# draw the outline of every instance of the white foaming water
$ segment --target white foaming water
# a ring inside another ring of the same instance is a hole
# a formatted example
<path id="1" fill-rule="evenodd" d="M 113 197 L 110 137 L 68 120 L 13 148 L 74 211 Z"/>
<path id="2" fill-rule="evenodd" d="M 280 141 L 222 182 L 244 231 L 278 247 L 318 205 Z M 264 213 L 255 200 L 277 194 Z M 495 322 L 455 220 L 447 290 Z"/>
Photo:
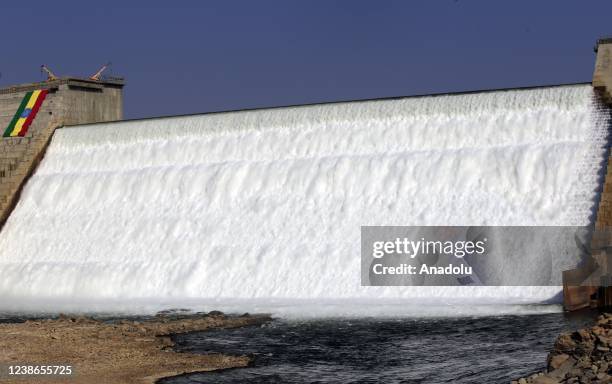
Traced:
<path id="1" fill-rule="evenodd" d="M 324 105 L 145 120 L 58 129 L 41 165 L 28 183 L 17 206 L 0 235 L 0 310 L 44 310 L 44 301 L 70 303 L 70 309 L 98 310 L 100 301 L 121 311 L 137 301 L 208 303 L 217 307 L 263 309 L 292 307 L 293 314 L 319 307 L 332 308 L 328 313 L 351 312 L 328 304 L 342 302 L 367 314 L 368 304 L 392 302 L 399 312 L 425 304 L 499 304 L 535 303 L 554 298 L 560 287 L 361 287 L 360 282 L 360 225 L 587 225 L 592 222 L 609 125 L 608 114 L 600 110 L 590 85 L 547 88 Z"/>

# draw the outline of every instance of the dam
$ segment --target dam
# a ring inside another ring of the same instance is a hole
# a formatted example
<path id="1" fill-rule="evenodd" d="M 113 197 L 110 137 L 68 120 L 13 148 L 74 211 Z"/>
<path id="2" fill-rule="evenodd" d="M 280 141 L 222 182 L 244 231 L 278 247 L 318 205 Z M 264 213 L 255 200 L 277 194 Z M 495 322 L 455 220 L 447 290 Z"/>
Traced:
<path id="1" fill-rule="evenodd" d="M 97 121 L 121 119 L 119 115 L 48 124 L 50 143 L 39 158 L 20 190 L 0 234 L 0 294 L 4 310 L 42 309 L 67 302 L 73 309 L 124 308 L 138 301 L 219 305 L 225 303 L 252 310 L 287 305 L 349 303 L 366 308 L 372 302 L 408 305 L 463 303 L 467 306 L 487 303 L 499 306 L 559 302 L 563 270 L 574 268 L 581 262 L 572 255 L 560 255 L 551 273 L 542 275 L 536 259 L 532 286 L 392 287 L 365 287 L 360 285 L 360 227 L 365 225 L 460 226 L 606 226 L 608 198 L 604 189 L 611 119 L 605 77 L 597 79 L 604 85 L 581 84 L 401 98 L 110 122 Z M 8 146 L 26 136 L 3 138 L 3 145 Z M 606 52 L 609 44 L 603 42 L 599 51 Z"/>

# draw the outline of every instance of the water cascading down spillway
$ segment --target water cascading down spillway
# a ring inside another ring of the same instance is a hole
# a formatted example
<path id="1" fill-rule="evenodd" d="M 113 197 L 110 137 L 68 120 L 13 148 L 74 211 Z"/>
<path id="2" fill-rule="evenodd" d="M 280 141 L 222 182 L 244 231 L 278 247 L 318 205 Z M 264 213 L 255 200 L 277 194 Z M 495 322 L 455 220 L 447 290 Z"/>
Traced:
<path id="1" fill-rule="evenodd" d="M 551 286 L 513 287 L 365 287 L 360 285 L 360 225 L 591 225 L 594 219 L 609 124 L 609 113 L 599 102 L 590 84 L 541 88 L 344 103 L 132 121 L 68 127 L 57 130 L 44 159 L 24 189 L 19 202 L 0 234 L 0 295 L 4 309 L 44 308 L 44 303 L 65 302 L 77 309 L 88 310 L 102 304 L 119 309 L 123 303 L 133 309 L 135 300 L 145 302 L 235 304 L 237 308 L 254 310 L 292 305 L 297 312 L 341 302 L 367 312 L 368 303 L 388 303 L 405 309 L 427 304 L 537 303 L 555 298 L 560 290 L 560 270 Z"/>

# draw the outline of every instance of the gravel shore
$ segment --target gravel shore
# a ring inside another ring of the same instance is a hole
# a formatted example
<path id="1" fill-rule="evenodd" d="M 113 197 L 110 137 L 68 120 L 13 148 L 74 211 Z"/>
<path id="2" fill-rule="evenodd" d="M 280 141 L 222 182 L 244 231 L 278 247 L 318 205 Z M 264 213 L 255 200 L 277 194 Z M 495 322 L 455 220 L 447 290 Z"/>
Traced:
<path id="1" fill-rule="evenodd" d="M 185 373 L 246 366 L 250 362 L 247 356 L 201 355 L 173 352 L 172 334 L 199 331 L 215 328 L 230 328 L 261 324 L 270 320 L 266 315 L 245 315 L 237 317 L 226 316 L 218 311 L 207 314 L 177 316 L 169 314 L 158 315 L 154 318 L 141 321 L 126 320 L 105 322 L 87 317 L 77 317 L 61 316 L 57 319 L 52 319 L 0 324 L 0 362 L 3 366 L 4 375 L 0 381 L 8 383 L 65 383 L 88 384 L 92 383 L 109 384 L 150 384 L 161 378 Z M 48 365 L 70 364 L 74 372 L 72 376 L 64 378 L 52 376 L 7 377 L 7 366 L 25 364 Z"/>

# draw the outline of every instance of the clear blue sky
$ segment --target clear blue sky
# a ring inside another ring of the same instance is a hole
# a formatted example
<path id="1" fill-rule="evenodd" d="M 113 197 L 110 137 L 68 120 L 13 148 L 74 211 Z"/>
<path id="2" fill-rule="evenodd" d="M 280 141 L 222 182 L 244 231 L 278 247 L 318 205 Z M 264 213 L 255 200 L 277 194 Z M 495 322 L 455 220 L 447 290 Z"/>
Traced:
<path id="1" fill-rule="evenodd" d="M 594 62 L 593 46 L 597 38 L 612 34 L 612 1 L 526 0 L 496 1 L 487 0 L 335 1 L 142 1 L 57 1 L 2 2 L 0 6 L 0 30 L 2 53 L 0 57 L 0 86 L 42 80 L 39 67 L 44 62 L 60 75 L 89 75 L 109 59 L 113 64 L 113 74 L 125 76 L 127 81 L 125 105 L 126 117 L 131 118 L 307 103 L 483 89 L 590 81 Z"/>

